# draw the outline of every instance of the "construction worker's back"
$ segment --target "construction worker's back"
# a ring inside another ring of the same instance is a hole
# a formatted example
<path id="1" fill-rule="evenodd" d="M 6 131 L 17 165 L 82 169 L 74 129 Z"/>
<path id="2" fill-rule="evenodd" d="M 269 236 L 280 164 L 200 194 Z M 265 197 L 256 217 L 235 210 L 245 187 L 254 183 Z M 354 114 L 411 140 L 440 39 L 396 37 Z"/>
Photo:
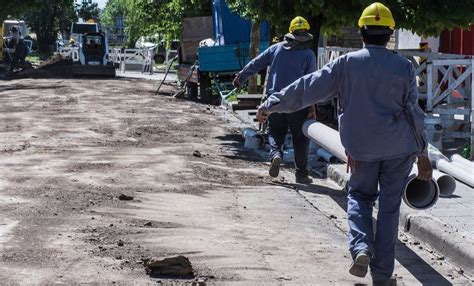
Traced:
<path id="1" fill-rule="evenodd" d="M 264 69 L 268 66 L 269 68 L 268 74 L 267 93 L 271 94 L 279 91 L 300 77 L 312 72 L 316 69 L 316 59 L 313 51 L 309 48 L 299 49 L 285 49 L 283 43 L 278 43 L 273 45 L 266 50 L 254 61 L 248 65 L 240 75 L 243 83 L 251 75 Z"/>
<path id="2" fill-rule="evenodd" d="M 400 157 L 417 152 L 412 131 L 403 113 L 406 103 L 416 101 L 417 94 L 414 70 L 409 61 L 384 47 L 368 45 L 357 52 L 350 53 L 338 59 L 337 68 L 344 69 L 338 72 L 341 77 L 339 82 L 340 86 L 340 125 L 341 139 L 348 152 L 358 160 L 370 161 Z"/>

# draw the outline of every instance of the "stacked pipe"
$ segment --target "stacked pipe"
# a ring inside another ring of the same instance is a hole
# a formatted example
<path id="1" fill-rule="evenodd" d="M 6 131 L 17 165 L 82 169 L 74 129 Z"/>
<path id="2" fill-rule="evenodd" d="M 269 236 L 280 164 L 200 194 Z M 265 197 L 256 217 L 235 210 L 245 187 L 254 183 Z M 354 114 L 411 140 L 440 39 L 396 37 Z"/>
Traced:
<path id="1" fill-rule="evenodd" d="M 257 149 L 261 148 L 266 145 L 265 144 L 265 137 L 258 131 L 252 128 L 245 128 L 242 132 L 242 136 L 244 140 L 244 147 L 246 148 L 253 149 Z"/>
<path id="2" fill-rule="evenodd" d="M 451 162 L 445 159 L 439 159 L 436 163 L 437 169 L 443 172 L 472 187 L 474 187 L 474 163 L 467 160 L 458 155 L 453 155 L 451 158 Z"/>
<path id="3" fill-rule="evenodd" d="M 426 209 L 432 207 L 437 201 L 438 197 L 440 194 L 449 196 L 455 191 L 455 182 L 453 178 L 435 171 L 434 174 L 434 178 L 429 182 L 416 179 L 416 164 L 414 170 L 408 180 L 403 195 L 404 202 L 410 207 L 416 209 Z M 314 120 L 307 120 L 303 126 L 303 131 L 306 136 L 331 154 L 332 154 L 342 161 L 347 163 L 347 157 L 343 146 L 340 139 L 339 133 L 335 130 L 321 123 Z"/>

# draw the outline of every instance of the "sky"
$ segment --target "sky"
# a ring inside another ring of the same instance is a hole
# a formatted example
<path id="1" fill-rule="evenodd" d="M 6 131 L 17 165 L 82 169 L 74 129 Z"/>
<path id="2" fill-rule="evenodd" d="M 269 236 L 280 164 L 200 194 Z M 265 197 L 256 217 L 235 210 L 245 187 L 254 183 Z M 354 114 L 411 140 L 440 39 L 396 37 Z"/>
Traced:
<path id="1" fill-rule="evenodd" d="M 103 9 L 108 1 L 109 0 L 92 0 L 92 2 L 94 2 L 98 3 L 98 7 L 101 9 Z M 80 3 L 83 1 L 78 0 L 73 1 L 76 3 Z"/>
<path id="2" fill-rule="evenodd" d="M 108 0 L 95 0 L 93 1 L 98 3 L 98 7 L 101 9 L 103 9 L 105 6 Z"/>

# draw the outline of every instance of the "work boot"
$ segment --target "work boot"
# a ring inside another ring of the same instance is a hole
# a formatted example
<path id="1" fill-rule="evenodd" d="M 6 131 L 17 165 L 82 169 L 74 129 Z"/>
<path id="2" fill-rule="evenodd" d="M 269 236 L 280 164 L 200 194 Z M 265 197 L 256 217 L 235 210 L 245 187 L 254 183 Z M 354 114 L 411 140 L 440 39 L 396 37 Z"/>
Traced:
<path id="1" fill-rule="evenodd" d="M 281 157 L 277 155 L 273 157 L 269 171 L 269 175 L 272 177 L 278 177 L 280 168 L 281 161 Z"/>
<path id="2" fill-rule="evenodd" d="M 373 286 L 397 286 L 397 279 L 392 277 L 393 278 L 391 278 L 387 280 L 373 280 L 372 283 Z"/>
<path id="3" fill-rule="evenodd" d="M 310 184 L 314 181 L 307 175 L 303 175 L 305 176 L 296 176 L 295 179 L 296 183 L 303 184 Z"/>
<path id="4" fill-rule="evenodd" d="M 357 277 L 361 277 L 362 278 L 366 276 L 370 262 L 371 259 L 369 253 L 365 251 L 360 251 L 357 255 L 351 265 L 349 271 L 349 273 Z"/>

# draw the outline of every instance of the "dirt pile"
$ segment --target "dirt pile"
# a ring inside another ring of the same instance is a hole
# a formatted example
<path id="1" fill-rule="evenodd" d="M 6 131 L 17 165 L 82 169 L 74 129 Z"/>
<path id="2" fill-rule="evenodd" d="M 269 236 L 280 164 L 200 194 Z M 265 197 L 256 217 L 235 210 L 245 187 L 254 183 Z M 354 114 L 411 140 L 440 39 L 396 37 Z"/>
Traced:
<path id="1" fill-rule="evenodd" d="M 73 63 L 71 59 L 66 59 L 59 54 L 55 54 L 49 58 L 41 63 L 37 68 L 25 69 L 10 76 L 11 79 L 34 78 L 36 79 L 41 78 L 65 78 L 72 77 L 73 73 Z"/>

